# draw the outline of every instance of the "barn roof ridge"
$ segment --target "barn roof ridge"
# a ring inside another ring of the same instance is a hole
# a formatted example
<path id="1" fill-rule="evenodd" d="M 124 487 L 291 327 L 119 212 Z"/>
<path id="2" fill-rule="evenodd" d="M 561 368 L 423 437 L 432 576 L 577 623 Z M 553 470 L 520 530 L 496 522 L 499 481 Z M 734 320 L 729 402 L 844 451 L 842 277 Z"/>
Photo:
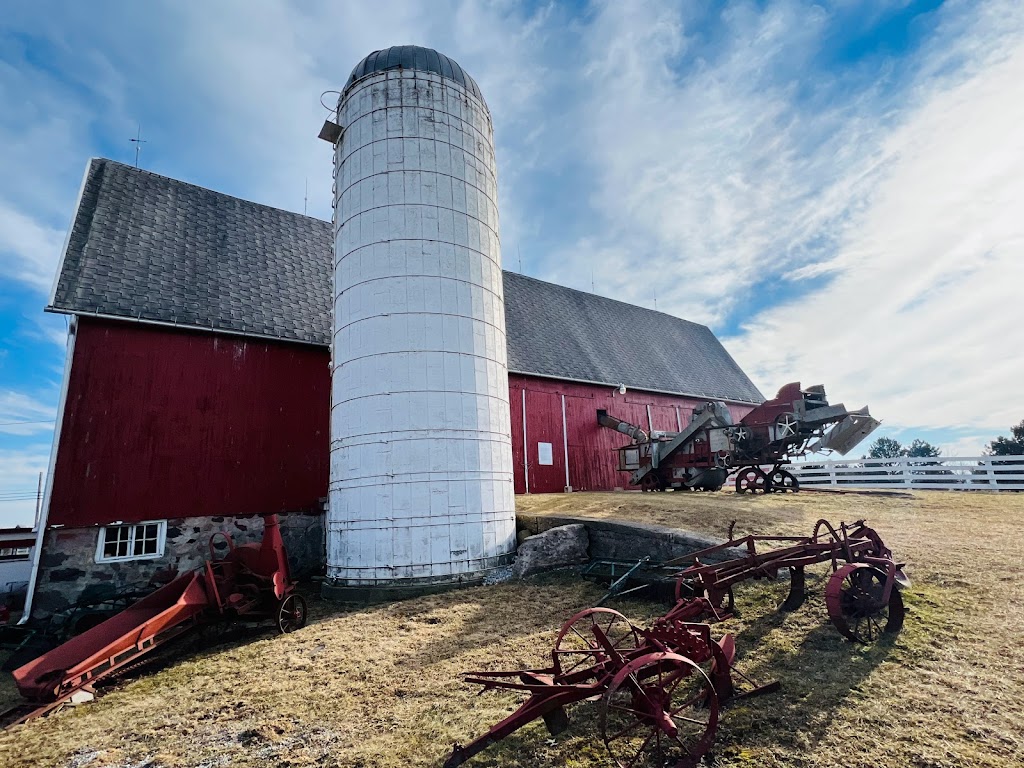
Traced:
<path id="1" fill-rule="evenodd" d="M 95 316 L 327 346 L 331 342 L 331 222 L 239 198 L 110 160 L 91 159 L 47 311 Z M 520 373 L 741 402 L 761 402 L 764 398 L 707 326 L 632 304 L 505 270 L 504 283 L 509 369 Z"/>

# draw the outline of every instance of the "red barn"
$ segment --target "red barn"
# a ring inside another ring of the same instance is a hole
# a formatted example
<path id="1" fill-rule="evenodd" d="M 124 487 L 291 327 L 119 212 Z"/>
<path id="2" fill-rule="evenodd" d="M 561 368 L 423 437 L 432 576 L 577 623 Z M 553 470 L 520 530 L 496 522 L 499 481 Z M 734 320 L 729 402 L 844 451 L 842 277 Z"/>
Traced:
<path id="1" fill-rule="evenodd" d="M 323 507 L 328 485 L 330 385 L 331 223 L 245 201 L 107 160 L 90 161 L 48 310 L 71 315 L 65 378 L 46 493 L 34 581 L 34 612 L 51 612 L 82 596 L 146 580 L 167 566 L 192 567 L 203 559 L 210 533 L 226 527 L 239 539 L 260 535 L 260 512 L 281 512 L 289 554 L 298 572 L 317 572 L 323 564 Z M 614 469 L 613 450 L 627 439 L 596 424 L 597 408 L 653 429 L 676 430 L 699 401 L 722 400 L 738 419 L 764 398 L 708 328 L 654 311 L 507 272 L 504 281 L 516 493 L 614 489 L 627 479 Z"/>

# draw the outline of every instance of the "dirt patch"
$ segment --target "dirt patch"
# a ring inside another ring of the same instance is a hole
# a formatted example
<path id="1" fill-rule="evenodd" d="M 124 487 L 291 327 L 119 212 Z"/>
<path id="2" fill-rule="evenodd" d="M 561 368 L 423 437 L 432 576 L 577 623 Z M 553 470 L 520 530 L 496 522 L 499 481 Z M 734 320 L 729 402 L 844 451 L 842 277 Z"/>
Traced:
<path id="1" fill-rule="evenodd" d="M 928 491 L 905 498 L 816 494 L 751 499 L 728 494 L 577 494 L 519 498 L 521 511 L 635 519 L 724 536 L 731 519 L 737 520 L 737 531 L 806 534 L 818 517 L 851 521 L 865 516 L 878 529 L 914 579 L 905 631 L 893 640 L 865 650 L 847 643 L 828 624 L 822 597 L 821 566 L 808 581 L 812 596 L 795 614 L 777 613 L 786 585 L 756 582 L 736 589 L 740 616 L 714 630 L 737 632 L 742 670 L 760 679 L 780 679 L 782 692 L 737 703 L 725 711 L 714 766 L 1017 766 L 1024 747 L 1024 615 L 1024 560 L 1016 543 L 1024 516 L 1024 494 L 960 494 Z M 514 695 L 477 692 L 459 683 L 460 671 L 545 665 L 558 627 L 574 612 L 593 603 L 603 592 L 562 571 L 523 582 L 476 588 L 346 613 L 318 601 L 311 603 L 311 625 L 285 638 L 266 632 L 175 659 L 174 663 L 105 692 L 96 702 L 0 734 L 0 766 L 25 766 L 383 766 L 440 766 L 455 741 L 466 742 L 511 712 L 519 702 Z M 569 709 L 571 728 L 553 740 L 538 722 L 478 755 L 470 766 L 604 766 L 609 764 L 597 733 L 596 704 L 586 702 Z M 615 605 L 641 624 L 665 609 L 648 601 Z"/>

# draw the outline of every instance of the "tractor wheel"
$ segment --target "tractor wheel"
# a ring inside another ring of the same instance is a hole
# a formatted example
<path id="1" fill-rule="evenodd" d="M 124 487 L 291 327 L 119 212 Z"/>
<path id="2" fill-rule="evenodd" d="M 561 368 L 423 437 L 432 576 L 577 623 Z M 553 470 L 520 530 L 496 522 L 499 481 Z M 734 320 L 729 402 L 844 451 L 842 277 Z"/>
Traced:
<path id="1" fill-rule="evenodd" d="M 840 568 L 831 576 L 826 587 L 826 605 L 833 624 L 847 639 L 864 644 L 868 644 L 880 639 L 883 634 L 895 634 L 901 630 L 906 612 L 897 586 L 893 583 L 888 601 L 882 601 L 887 578 L 883 572 L 865 563 L 851 563 Z"/>
<path id="2" fill-rule="evenodd" d="M 282 598 L 278 606 L 277 617 L 277 624 L 279 631 L 283 634 L 291 633 L 305 626 L 307 618 L 307 607 L 305 599 L 296 593 L 291 593 Z"/>
<path id="3" fill-rule="evenodd" d="M 599 607 L 584 610 L 570 618 L 563 626 L 556 640 L 552 653 L 555 671 L 559 675 L 597 666 L 608 661 L 609 656 L 602 638 L 618 653 L 624 654 L 634 650 L 640 646 L 641 640 L 638 630 L 624 615 L 612 609 Z"/>
<path id="4" fill-rule="evenodd" d="M 642 656 L 629 662 L 616 674 L 604 695 L 600 712 L 600 730 L 611 757 L 622 768 L 638 768 L 642 766 L 683 766 L 695 768 L 711 748 L 718 725 L 718 694 L 704 670 L 688 658 L 674 653 L 657 652 Z"/>

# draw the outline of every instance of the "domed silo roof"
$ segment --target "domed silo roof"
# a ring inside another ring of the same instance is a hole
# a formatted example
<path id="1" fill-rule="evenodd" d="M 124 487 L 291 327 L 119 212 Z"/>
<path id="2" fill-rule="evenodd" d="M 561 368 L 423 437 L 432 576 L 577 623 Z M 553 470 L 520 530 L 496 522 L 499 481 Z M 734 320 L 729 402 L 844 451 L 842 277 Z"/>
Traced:
<path id="1" fill-rule="evenodd" d="M 436 73 L 461 85 L 482 101 L 484 100 L 478 85 L 472 77 L 467 74 L 457 62 L 433 49 L 411 45 L 395 46 L 372 52 L 359 62 L 353 70 L 346 84 L 346 89 L 358 80 L 373 73 L 393 69 L 408 69 Z"/>

